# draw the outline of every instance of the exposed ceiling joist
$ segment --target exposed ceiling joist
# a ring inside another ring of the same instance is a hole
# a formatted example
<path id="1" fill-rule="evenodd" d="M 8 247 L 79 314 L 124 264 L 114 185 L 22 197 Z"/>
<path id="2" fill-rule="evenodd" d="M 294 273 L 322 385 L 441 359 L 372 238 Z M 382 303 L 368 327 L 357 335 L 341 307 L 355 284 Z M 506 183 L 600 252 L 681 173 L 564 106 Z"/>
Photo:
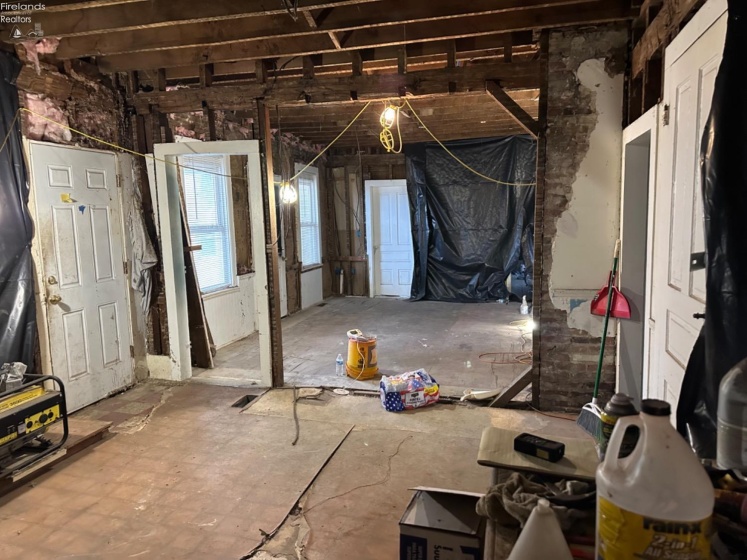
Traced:
<path id="1" fill-rule="evenodd" d="M 340 39 L 343 50 L 361 49 L 418 42 L 469 37 L 556 26 L 577 25 L 623 20 L 632 16 L 627 0 L 597 0 L 568 7 L 526 9 L 498 14 L 471 16 L 459 18 L 355 29 L 344 40 Z M 122 54 L 98 58 L 99 67 L 106 72 L 187 66 L 208 62 L 212 63 L 257 58 L 298 56 L 338 51 L 327 35 L 314 34 L 305 36 L 275 37 L 269 39 L 241 41 L 207 47 L 197 46 L 144 52 L 136 55 Z"/>
<path id="2" fill-rule="evenodd" d="M 352 70 L 354 55 L 360 57 L 362 65 L 361 71 L 370 72 L 397 69 L 398 47 L 381 47 L 365 51 L 365 60 L 359 51 L 330 52 L 320 55 L 321 62 L 315 66 L 316 75 L 333 74 L 350 74 Z M 459 39 L 453 42 L 457 61 L 463 63 L 470 61 L 502 57 L 507 33 L 493 36 L 482 36 Z M 415 70 L 420 65 L 436 64 L 443 66 L 452 41 L 433 41 L 407 45 L 408 68 Z M 237 61 L 214 64 L 214 75 L 217 81 L 246 79 L 252 77 L 255 71 L 255 61 Z M 514 54 L 518 56 L 530 56 L 538 50 L 531 31 L 513 33 Z M 181 81 L 195 81 L 198 75 L 198 66 L 171 68 L 166 70 L 167 79 L 172 82 Z M 296 58 L 283 63 L 283 70 L 268 69 L 268 77 L 288 77 L 302 74 L 302 58 Z"/>
<path id="3" fill-rule="evenodd" d="M 233 0 L 211 0 L 207 2 L 176 2 L 172 0 L 149 0 L 134 6 L 123 4 L 112 4 L 79 11 L 50 12 L 40 11 L 34 13 L 34 23 L 41 23 L 46 36 L 63 37 L 126 31 L 219 20 L 230 20 L 242 17 L 276 16 L 283 15 L 283 22 L 293 22 L 283 5 L 280 1 L 269 2 L 265 0 L 247 0 L 240 2 Z M 298 0 L 299 11 L 369 3 L 377 0 Z"/>
<path id="4" fill-rule="evenodd" d="M 68 11 L 76 11 L 95 8 L 125 4 L 144 3 L 149 0 L 48 0 L 44 3 L 44 12 L 57 13 Z M 4 10 L 2 15 L 16 15 L 29 13 L 28 10 Z M 33 2 L 19 2 L 19 4 L 33 4 Z"/>
<path id="5" fill-rule="evenodd" d="M 56 53 L 62 59 L 176 48 L 224 45 L 231 42 L 318 34 L 330 37 L 335 48 L 340 49 L 345 41 L 337 33 L 380 26 L 387 26 L 475 15 L 489 15 L 533 8 L 549 8 L 590 2 L 587 0 L 476 0 L 466 3 L 461 3 L 450 0 L 433 0 L 429 2 L 405 3 L 401 0 L 381 0 L 363 10 L 358 6 L 343 6 L 333 9 L 327 8 L 319 22 L 310 10 L 302 10 L 303 17 L 294 22 L 290 17 L 262 16 L 242 17 L 228 22 L 221 20 L 152 28 L 135 29 L 118 32 L 111 30 L 105 34 L 76 36 L 63 38 Z M 394 14 L 397 22 L 392 22 Z"/>
<path id="6" fill-rule="evenodd" d="M 450 94 L 449 82 L 456 86 L 451 92 L 485 92 L 485 80 L 494 80 L 509 88 L 535 88 L 539 81 L 539 65 L 535 62 L 515 62 L 510 64 L 502 63 L 412 72 L 405 74 L 388 74 L 289 80 L 280 80 L 266 84 L 254 83 L 243 85 L 177 89 L 163 92 L 157 91 L 135 94 L 134 101 L 137 111 L 142 114 L 148 113 L 151 106 L 157 106 L 161 112 L 182 112 L 200 110 L 205 102 L 213 109 L 239 110 L 246 107 L 248 99 L 263 98 L 278 104 L 330 103 L 384 99 L 398 96 L 404 92 L 420 96 Z"/>

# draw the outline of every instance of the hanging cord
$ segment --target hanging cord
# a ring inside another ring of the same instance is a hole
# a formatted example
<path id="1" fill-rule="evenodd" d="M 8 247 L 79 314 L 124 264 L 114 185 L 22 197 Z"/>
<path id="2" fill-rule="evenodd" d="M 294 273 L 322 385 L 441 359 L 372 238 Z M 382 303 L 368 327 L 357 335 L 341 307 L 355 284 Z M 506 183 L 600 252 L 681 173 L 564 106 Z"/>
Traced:
<path id="1" fill-rule="evenodd" d="M 400 110 L 404 105 L 404 103 L 400 105 L 389 104 L 385 103 L 385 108 L 380 118 L 380 123 L 382 127 L 379 138 L 388 153 L 393 153 L 397 154 L 401 153 L 403 146 L 400 127 Z M 389 123 L 386 118 L 386 114 L 389 109 L 394 111 L 393 123 Z M 395 145 L 394 137 L 391 128 L 396 125 L 398 143 Z"/>
<path id="2" fill-rule="evenodd" d="M 321 151 L 307 164 L 289 180 L 292 181 L 299 177 L 303 172 L 314 164 L 326 151 L 344 135 L 365 111 L 370 105 L 372 101 L 368 101 L 364 106 L 347 126 L 337 135 L 334 140 Z"/>
<path id="3" fill-rule="evenodd" d="M 241 180 L 246 180 L 245 177 L 208 171 L 164 159 L 157 158 L 151 154 L 146 154 L 112 143 L 69 126 L 63 123 L 54 120 L 46 116 L 21 106 L 17 111 L 9 126 L 8 131 L 0 147 L 0 154 L 4 150 L 11 135 L 14 130 L 14 126 L 22 111 L 35 116 L 62 128 L 70 131 L 90 140 L 94 141 L 114 149 L 140 157 L 152 161 L 174 166 L 179 166 L 183 169 L 188 169 L 194 171 L 199 171 L 206 174 L 232 179 Z M 369 106 L 372 103 L 369 101 L 346 127 L 303 168 L 294 176 L 290 178 L 289 182 L 298 178 L 305 170 L 311 166 L 330 148 L 344 135 Z"/>
<path id="4" fill-rule="evenodd" d="M 411 110 L 413 115 L 424 129 L 445 152 L 462 166 L 474 174 L 488 181 L 501 185 L 508 186 L 525 187 L 536 186 L 536 182 L 528 183 L 514 183 L 501 181 L 490 177 L 483 174 L 471 167 L 452 152 L 437 138 L 421 119 L 407 99 L 405 99 L 404 103 Z"/>

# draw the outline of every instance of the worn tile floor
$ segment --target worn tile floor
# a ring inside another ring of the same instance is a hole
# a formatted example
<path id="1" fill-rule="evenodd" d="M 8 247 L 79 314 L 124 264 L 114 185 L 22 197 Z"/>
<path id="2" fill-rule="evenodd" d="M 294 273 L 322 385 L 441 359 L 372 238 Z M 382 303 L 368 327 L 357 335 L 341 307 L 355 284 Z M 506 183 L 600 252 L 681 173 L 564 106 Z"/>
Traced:
<path id="1" fill-rule="evenodd" d="M 230 407 L 246 390 L 193 383 L 175 386 L 146 383 L 81 412 L 89 415 L 120 407 L 117 403 L 136 402 L 146 394 L 159 395 L 157 407 L 115 424 L 114 431 L 105 441 L 63 462 L 36 480 L 0 498 L 0 558 L 5 560 L 154 558 L 211 560 L 238 559 L 250 553 L 252 559 L 298 560 L 297 550 L 308 560 L 384 559 L 397 557 L 398 521 L 415 485 L 426 485 L 481 492 L 490 481 L 489 470 L 475 464 L 480 434 L 485 425 L 499 425 L 550 436 L 579 434 L 574 423 L 520 411 L 475 408 L 459 405 L 438 405 L 405 414 L 386 413 L 374 397 L 339 396 L 327 391 L 319 399 L 298 401 L 299 439 L 294 447 L 293 391 L 280 389 L 265 394 L 244 411 Z M 264 540 L 262 535 L 278 529 L 274 537 Z"/>
<path id="2" fill-rule="evenodd" d="M 347 350 L 346 331 L 357 328 L 378 337 L 377 348 L 380 372 L 389 375 L 423 367 L 439 381 L 445 394 L 461 395 L 465 389 L 493 389 L 505 387 L 525 366 L 514 359 L 519 353 L 531 351 L 531 331 L 511 323 L 527 319 L 519 313 L 519 303 L 504 305 L 494 303 L 464 304 L 379 298 L 374 299 L 349 297 L 329 299 L 321 306 L 311 308 L 283 320 L 285 379 L 287 385 L 341 387 L 377 390 L 378 379 L 359 381 L 335 375 L 335 357 L 341 352 L 345 358 Z M 215 360 L 216 368 L 212 370 L 196 370 L 195 375 L 202 380 L 209 379 L 228 384 L 231 378 L 245 381 L 258 378 L 259 360 L 257 334 L 219 350 Z M 498 357 L 483 356 L 483 360 L 509 361 L 507 364 L 493 364 L 480 360 L 481 353 L 500 352 Z"/>

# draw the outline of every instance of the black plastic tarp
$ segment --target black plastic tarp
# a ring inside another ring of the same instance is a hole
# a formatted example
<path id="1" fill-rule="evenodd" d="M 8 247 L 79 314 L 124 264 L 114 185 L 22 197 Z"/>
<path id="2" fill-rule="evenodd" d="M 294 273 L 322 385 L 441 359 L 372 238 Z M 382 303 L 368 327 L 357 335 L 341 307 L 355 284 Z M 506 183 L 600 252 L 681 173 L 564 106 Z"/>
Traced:
<path id="1" fill-rule="evenodd" d="M 508 275 L 515 272 L 523 274 L 531 295 L 531 269 L 533 264 L 534 212 L 535 186 L 504 185 L 482 178 L 461 165 L 436 143 L 405 145 L 408 190 L 411 211 L 415 261 L 411 297 L 415 299 L 460 302 L 475 302 L 509 298 L 506 283 Z M 486 177 L 507 183 L 534 184 L 536 172 L 536 141 L 524 135 L 511 137 L 447 142 L 446 147 L 461 160 Z"/>
<path id="2" fill-rule="evenodd" d="M 701 178 L 705 220 L 706 252 L 706 306 L 704 326 L 689 361 L 677 410 L 678 429 L 690 442 L 701 457 L 715 457 L 717 407 L 719 384 L 727 371 L 747 356 L 747 74 L 744 70 L 744 55 L 747 51 L 747 3 L 742 0 L 729 0 L 727 32 L 722 62 L 717 76 L 710 114 L 704 132 L 701 148 Z"/>
<path id="3" fill-rule="evenodd" d="M 20 61 L 7 53 L 0 53 L 0 71 L 2 75 L 0 82 L 0 139 L 7 138 L 7 142 L 0 155 L 0 364 L 7 362 L 24 362 L 32 371 L 36 337 L 36 318 L 34 296 L 33 265 L 30 248 L 33 235 L 33 226 L 27 207 L 29 193 L 26 178 L 26 172 L 22 150 L 20 120 L 15 118 L 18 107 L 18 94 L 14 81 L 20 69 Z"/>

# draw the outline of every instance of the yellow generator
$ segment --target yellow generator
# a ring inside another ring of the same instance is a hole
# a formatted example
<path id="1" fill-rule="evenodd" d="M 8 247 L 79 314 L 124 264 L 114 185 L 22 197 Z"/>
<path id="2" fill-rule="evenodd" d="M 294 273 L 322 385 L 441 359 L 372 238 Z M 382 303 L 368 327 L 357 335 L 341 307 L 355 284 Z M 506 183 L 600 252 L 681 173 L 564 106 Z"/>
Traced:
<path id="1" fill-rule="evenodd" d="M 68 424 L 64 386 L 59 378 L 52 376 L 43 376 L 26 374 L 23 384 L 13 389 L 0 393 L 0 478 L 9 475 L 28 467 L 42 458 L 60 449 L 68 438 Z M 62 437 L 55 442 L 49 440 L 44 435 L 48 427 L 57 422 L 63 422 Z"/>

